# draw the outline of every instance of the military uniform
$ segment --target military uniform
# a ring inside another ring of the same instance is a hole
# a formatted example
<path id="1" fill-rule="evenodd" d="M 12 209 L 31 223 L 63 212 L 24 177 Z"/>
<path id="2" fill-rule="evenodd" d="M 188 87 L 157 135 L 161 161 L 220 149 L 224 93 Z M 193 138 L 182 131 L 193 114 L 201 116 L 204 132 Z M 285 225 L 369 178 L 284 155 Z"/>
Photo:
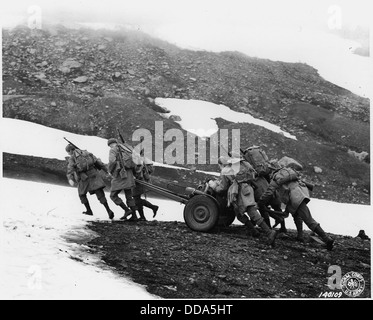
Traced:
<path id="1" fill-rule="evenodd" d="M 262 176 L 257 176 L 253 182 L 255 186 L 254 191 L 254 197 L 257 202 L 264 193 L 268 189 L 269 183 L 266 178 Z M 271 212 L 269 212 L 262 207 L 258 209 L 260 213 L 270 228 L 271 226 L 269 217 L 271 216 L 276 222 L 276 224 L 280 223 L 281 225 L 280 232 L 287 232 L 285 225 L 285 222 L 283 217 Z M 270 199 L 269 204 L 273 210 L 280 212 L 282 211 L 281 206 L 281 200 L 279 199 L 278 192 L 275 192 L 273 197 Z"/>
<path id="2" fill-rule="evenodd" d="M 295 171 L 290 168 L 283 167 L 275 171 L 272 175 L 271 181 L 268 188 L 264 194 L 263 194 L 258 202 L 258 207 L 266 206 L 277 191 L 278 192 L 279 198 L 286 206 L 285 211 L 289 212 L 292 214 L 298 233 L 298 239 L 303 242 L 303 230 L 302 226 L 303 222 L 307 225 L 309 229 L 313 231 L 319 235 L 327 245 L 327 250 L 332 250 L 334 240 L 329 237 L 320 226 L 318 222 L 314 220 L 308 207 L 307 204 L 310 200 L 310 195 L 309 190 L 306 185 Z M 289 171 L 293 171 L 294 178 L 290 181 L 280 182 L 282 176 L 285 176 Z"/>
<path id="3" fill-rule="evenodd" d="M 70 155 L 67 166 L 67 178 L 71 185 L 77 184 L 79 197 L 82 203 L 88 209 L 84 213 L 88 215 L 93 215 L 86 193 L 95 194 L 100 203 L 104 205 L 110 218 L 111 219 L 115 216 L 108 206 L 104 191 L 103 190 L 106 186 L 104 181 L 98 170 L 102 170 L 108 174 L 108 170 L 105 164 L 91 153 L 85 150 L 81 150 L 77 149 L 71 145 L 67 145 L 66 150 Z"/>
<path id="4" fill-rule="evenodd" d="M 145 192 L 144 186 L 136 182 L 135 181 L 135 186 L 133 190 L 133 197 L 135 201 L 136 208 L 140 216 L 140 220 L 146 220 L 143 209 L 144 206 L 152 209 L 153 213 L 153 219 L 156 215 L 159 207 L 151 203 L 147 200 L 141 197 Z M 136 165 L 135 174 L 136 179 L 141 180 L 148 182 L 150 181 L 150 175 L 154 172 L 154 168 L 152 164 L 149 160 L 145 159 L 143 160 L 141 159 L 140 163 Z"/>
<path id="5" fill-rule="evenodd" d="M 131 150 L 124 146 L 119 144 L 116 139 L 112 138 L 108 140 L 108 145 L 114 144 L 116 145 L 109 150 L 109 171 L 112 177 L 110 193 L 110 197 L 114 203 L 124 209 L 125 213 L 121 219 L 126 219 L 128 215 L 132 215 L 131 220 L 137 220 L 136 213 L 135 201 L 133 197 L 132 190 L 135 186 L 134 173 L 135 165 L 132 159 L 132 155 Z M 127 207 L 123 201 L 119 196 L 120 191 L 124 191 Z"/>
<path id="6" fill-rule="evenodd" d="M 254 190 L 250 183 L 255 179 L 255 171 L 251 165 L 246 161 L 241 159 L 233 164 L 228 164 L 224 166 L 221 172 L 221 176 L 220 183 L 213 190 L 218 193 L 224 192 L 228 192 L 228 203 L 232 202 L 235 208 L 236 215 L 238 220 L 247 226 L 250 233 L 255 235 L 254 227 L 245 213 L 258 225 L 264 230 L 268 238 L 268 243 L 274 245 L 276 235 L 275 231 L 269 228 L 256 208 L 256 204 L 254 194 Z M 235 165 L 236 173 L 233 166 Z"/>

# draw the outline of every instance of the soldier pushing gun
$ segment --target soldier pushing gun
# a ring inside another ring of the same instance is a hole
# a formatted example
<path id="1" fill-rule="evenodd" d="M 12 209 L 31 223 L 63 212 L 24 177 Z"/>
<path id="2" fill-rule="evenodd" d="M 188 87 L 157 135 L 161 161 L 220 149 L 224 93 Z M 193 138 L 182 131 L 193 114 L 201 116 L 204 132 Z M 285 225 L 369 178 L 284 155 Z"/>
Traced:
<path id="1" fill-rule="evenodd" d="M 78 193 L 82 204 L 86 207 L 86 211 L 82 213 L 88 215 L 94 215 L 91 208 L 86 193 L 95 194 L 100 203 L 104 206 L 110 219 L 114 219 L 114 215 L 109 206 L 104 192 L 105 184 L 98 170 L 102 170 L 107 174 L 109 174 L 106 165 L 98 158 L 97 158 L 91 153 L 85 150 L 82 150 L 65 138 L 64 138 L 68 143 L 65 149 L 70 156 L 67 160 L 68 161 L 67 170 L 67 178 L 70 185 L 78 187 Z"/>

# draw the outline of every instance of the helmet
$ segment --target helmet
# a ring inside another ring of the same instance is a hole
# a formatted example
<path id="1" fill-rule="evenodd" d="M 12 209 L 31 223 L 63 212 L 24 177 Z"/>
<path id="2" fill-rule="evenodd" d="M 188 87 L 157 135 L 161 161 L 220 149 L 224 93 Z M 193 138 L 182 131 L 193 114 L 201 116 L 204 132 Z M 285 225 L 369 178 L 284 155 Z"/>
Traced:
<path id="1" fill-rule="evenodd" d="M 228 161 L 227 157 L 223 156 L 220 156 L 218 159 L 218 164 L 226 166 L 224 165 L 228 165 Z"/>
<path id="2" fill-rule="evenodd" d="M 117 139 L 113 138 L 108 139 L 108 143 L 107 141 L 108 146 L 109 146 L 114 143 L 118 143 Z"/>
<path id="3" fill-rule="evenodd" d="M 75 150 L 75 147 L 73 145 L 69 144 L 68 144 L 65 149 L 67 153 L 68 152 L 69 153 L 71 151 Z"/>

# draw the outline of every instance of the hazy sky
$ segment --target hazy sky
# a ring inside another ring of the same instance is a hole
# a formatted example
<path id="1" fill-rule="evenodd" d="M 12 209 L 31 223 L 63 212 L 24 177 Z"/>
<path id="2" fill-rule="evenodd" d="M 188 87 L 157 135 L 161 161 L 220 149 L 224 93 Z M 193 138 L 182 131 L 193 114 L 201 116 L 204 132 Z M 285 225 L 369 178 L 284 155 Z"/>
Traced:
<path id="1" fill-rule="evenodd" d="M 263 25 L 274 25 L 304 27 L 310 26 L 317 27 L 326 27 L 333 14 L 341 14 L 343 26 L 360 24 L 367 27 L 372 13 L 368 0 L 283 0 L 279 1 L 223 0 L 119 0 L 66 0 L 57 2 L 48 0 L 14 0 L 1 3 L 2 16 L 6 17 L 10 15 L 27 16 L 29 8 L 34 5 L 39 6 L 42 10 L 43 15 L 52 16 L 57 19 L 69 19 L 85 21 L 89 20 L 99 22 L 130 23 L 145 26 L 175 23 L 206 24 Z"/>

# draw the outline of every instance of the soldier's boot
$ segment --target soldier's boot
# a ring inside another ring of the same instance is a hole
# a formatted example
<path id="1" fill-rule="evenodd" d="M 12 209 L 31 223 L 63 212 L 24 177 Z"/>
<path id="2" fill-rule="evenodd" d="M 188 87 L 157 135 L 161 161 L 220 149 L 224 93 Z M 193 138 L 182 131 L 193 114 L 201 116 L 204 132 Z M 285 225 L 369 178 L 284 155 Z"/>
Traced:
<path id="1" fill-rule="evenodd" d="M 159 206 L 155 205 L 154 204 L 152 209 L 153 213 L 153 217 L 154 219 L 156 215 L 159 208 Z"/>
<path id="2" fill-rule="evenodd" d="M 326 243 L 326 246 L 327 250 L 331 251 L 333 248 L 334 243 L 334 239 L 333 239 L 325 233 L 325 231 L 318 225 L 313 231 L 318 235 L 319 235 L 322 240 Z"/>
<path id="3" fill-rule="evenodd" d="M 122 202 L 119 206 L 125 211 L 124 214 L 120 219 L 121 220 L 127 220 L 127 217 L 133 213 L 131 209 L 129 208 Z"/>
<path id="4" fill-rule="evenodd" d="M 270 229 L 272 229 L 269 216 L 268 216 L 264 218 L 263 218 L 265 223 L 267 224 Z"/>
<path id="5" fill-rule="evenodd" d="M 267 211 L 265 210 L 260 210 L 260 213 L 263 218 L 264 222 L 267 224 L 269 228 L 271 228 L 270 217 Z"/>
<path id="6" fill-rule="evenodd" d="M 137 221 L 139 220 L 136 214 L 136 212 L 137 208 L 135 206 L 131 206 L 130 208 L 131 212 L 131 218 L 127 220 L 132 221 Z"/>
<path id="7" fill-rule="evenodd" d="M 281 225 L 279 231 L 281 233 L 287 233 L 287 230 L 285 225 L 285 221 L 283 221 L 279 224 Z"/>
<path id="8" fill-rule="evenodd" d="M 146 217 L 145 219 L 143 208 L 138 208 L 137 211 L 138 211 L 140 216 L 139 221 L 146 221 Z"/>
<path id="9" fill-rule="evenodd" d="M 283 228 L 284 224 L 284 218 L 279 215 L 275 213 L 271 213 L 269 214 L 274 220 L 275 218 L 275 223 L 273 227 L 274 228 L 276 228 L 280 223 L 281 227 L 280 232 L 282 232 L 281 229 Z M 285 227 L 284 229 L 285 229 L 284 233 L 285 232 L 287 231 Z"/>
<path id="10" fill-rule="evenodd" d="M 144 199 L 143 200 L 143 205 L 149 208 L 153 211 L 153 218 L 155 217 L 159 208 L 157 205 L 154 205 L 152 204 L 148 201 Z"/>
<path id="11" fill-rule="evenodd" d="M 267 244 L 272 246 L 273 248 L 275 245 L 275 241 L 277 236 L 277 232 L 274 230 L 269 228 L 265 221 L 262 221 L 259 225 L 264 231 L 267 237 Z"/>
<path id="12" fill-rule="evenodd" d="M 297 232 L 297 238 L 296 236 L 297 241 L 302 242 L 304 242 L 303 229 L 303 224 L 302 220 L 296 220 L 294 221 L 296 226 Z"/>
<path id="13" fill-rule="evenodd" d="M 84 203 L 85 208 L 86 206 L 86 211 L 83 212 L 83 214 L 92 216 L 93 214 L 93 213 L 90 206 L 89 202 L 85 202 L 87 203 Z"/>
<path id="14" fill-rule="evenodd" d="M 247 232 L 248 236 L 252 236 L 253 237 L 258 238 L 260 235 L 259 231 L 256 229 L 250 220 L 247 220 L 245 223 L 246 228 L 247 226 Z"/>
<path id="15" fill-rule="evenodd" d="M 114 214 L 112 210 L 110 208 L 107 202 L 103 203 L 103 204 L 108 214 L 109 218 L 109 219 L 113 219 L 114 218 Z"/>

